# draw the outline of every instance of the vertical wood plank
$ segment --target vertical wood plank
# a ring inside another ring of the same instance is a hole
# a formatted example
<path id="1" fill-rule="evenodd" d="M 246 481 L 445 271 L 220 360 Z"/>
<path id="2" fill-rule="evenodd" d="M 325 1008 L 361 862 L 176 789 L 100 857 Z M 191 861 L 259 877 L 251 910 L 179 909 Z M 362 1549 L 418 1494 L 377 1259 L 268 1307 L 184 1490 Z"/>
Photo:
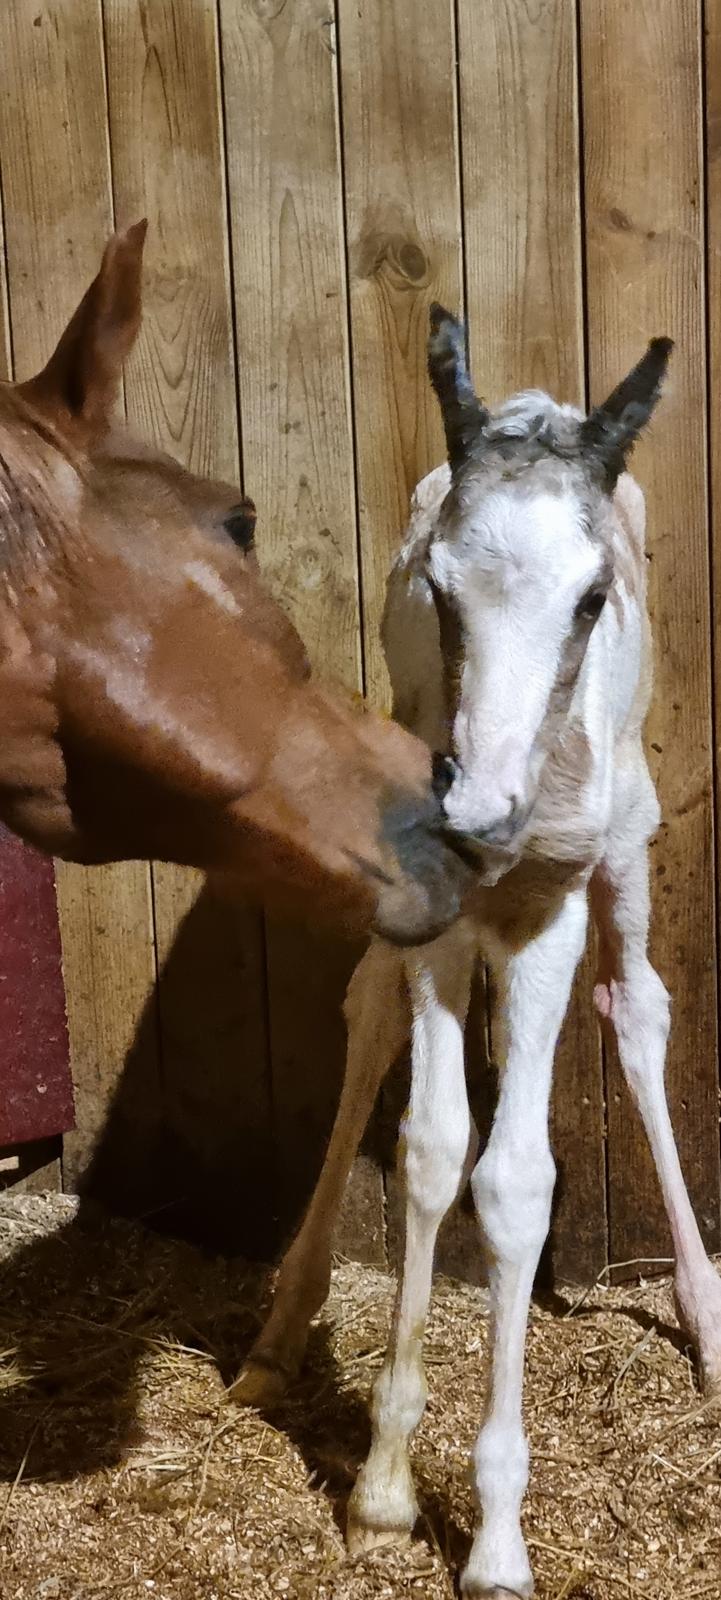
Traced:
<path id="1" fill-rule="evenodd" d="M 706 179 L 706 308 L 708 343 L 707 393 L 709 398 L 709 477 L 711 549 L 712 665 L 714 714 L 714 766 L 715 788 L 714 822 L 716 830 L 716 897 L 721 893 L 719 845 L 719 796 L 721 780 L 721 683 L 719 676 L 721 661 L 721 412 L 717 401 L 721 390 L 721 0 L 706 0 L 704 7 L 706 116 L 705 143 Z"/>
<path id="2" fill-rule="evenodd" d="M 0 1104 L 0 1144 L 20 1144 L 55 1136 L 74 1126 L 74 1110 L 53 863 L 0 826 L 0 1036 L 3 1067 L 3 1089 Z"/>
<path id="3" fill-rule="evenodd" d="M 650 335 L 665 333 L 676 339 L 669 384 L 649 437 L 638 450 L 634 466 L 647 494 L 651 608 L 655 635 L 655 691 L 647 744 L 664 818 L 651 858 L 654 893 L 653 957 L 673 997 L 672 1026 L 667 1078 L 673 1119 L 688 1185 L 707 1246 L 719 1247 L 718 1107 L 711 748 L 709 588 L 706 493 L 704 270 L 701 98 L 702 18 L 699 0 L 642 0 L 632 9 L 618 0 L 581 0 L 582 94 L 584 114 L 590 385 L 596 402 L 636 360 Z M 668 1256 L 667 1231 L 648 1154 L 613 1060 L 610 1064 L 608 1101 L 611 1259 Z"/>
<path id="4" fill-rule="evenodd" d="M 36 1192 L 43 1189 L 58 1192 L 62 1189 L 62 1137 L 58 1137 L 27 1144 L 20 1151 L 6 1150 L 9 1165 L 2 1177 L 2 1187 L 14 1187 L 19 1192 Z M 6 246 L 2 184 L 2 150 L 0 146 L 0 380 L 12 380 L 13 374 L 12 347 L 8 291 Z"/>
<path id="5" fill-rule="evenodd" d="M 264 572 L 300 630 L 316 670 L 355 689 L 360 685 L 357 560 L 354 527 L 354 483 L 348 383 L 347 332 L 332 10 L 326 0 L 297 0 L 293 6 L 269 7 L 260 0 L 220 0 L 229 187 L 237 319 L 238 366 L 245 467 L 250 491 L 259 506 L 258 544 Z"/>
<path id="6" fill-rule="evenodd" d="M 585 392 L 581 245 L 580 176 L 575 9 L 565 0 L 542 0 L 531 8 L 522 0 L 496 0 L 487 8 L 459 0 L 459 42 L 461 135 L 468 300 L 472 368 L 478 392 L 497 402 L 519 388 L 541 387 L 558 399 L 583 404 Z M 600 1038 L 592 1005 L 593 957 L 590 952 L 579 973 L 557 1053 L 553 1110 L 553 1143 L 559 1172 L 550 1251 L 556 1275 L 574 1280 L 596 1275 L 606 1261 L 606 1230 L 603 1079 Z"/>
<path id="7" fill-rule="evenodd" d="M 495 0 L 483 11 L 470 0 L 459 0 L 459 56 L 464 215 L 471 357 L 479 391 L 498 402 L 520 384 L 542 388 L 561 401 L 584 403 L 584 378 L 579 147 L 575 21 L 573 7 L 560 0 L 541 0 L 530 8 L 525 0 Z"/>
<path id="8" fill-rule="evenodd" d="M 316 671 L 355 690 L 361 686 L 353 456 L 348 378 L 347 323 L 333 13 L 327 0 L 297 0 L 293 6 L 270 7 L 255 0 L 221 0 L 220 13 L 244 462 L 248 489 L 259 507 L 257 542 L 264 574 L 303 635 Z M 285 1233 L 294 1224 L 316 1175 L 337 1102 L 346 1050 L 340 1003 L 358 953 L 327 936 L 287 927 L 272 919 L 267 923 L 272 1075 L 281 1227 Z M 336 1238 L 340 1246 L 358 1235 L 358 1216 L 362 1210 L 368 1257 L 377 1260 L 382 1231 L 380 1178 L 361 1163 L 351 1182 L 345 1225 Z"/>
<path id="9" fill-rule="evenodd" d="M 43 364 L 96 268 L 112 225 L 101 13 L 98 0 L 55 0 L 30 6 L 22 0 L 10 0 L 0 10 L 0 58 L 5 64 L 0 112 L 10 313 L 17 377 L 28 376 Z M 95 1140 L 155 976 L 148 868 L 134 864 L 87 870 L 59 863 L 57 885 L 72 1062 L 77 1094 L 78 1128 L 65 1141 L 65 1177 L 72 1184 Z M 156 1069 L 155 1050 L 149 1043 L 145 1066 L 150 1080 Z"/>
<path id="10" fill-rule="evenodd" d="M 375 704 L 389 706 L 390 694 L 379 634 L 388 572 L 407 521 L 410 496 L 420 477 L 445 458 L 439 410 L 425 375 L 429 306 L 435 298 L 455 308 L 462 303 L 461 234 L 455 93 L 455 41 L 452 0 L 421 7 L 408 0 L 338 0 L 352 344 L 352 362 L 363 590 L 363 619 L 367 690 Z"/>
<path id="11" fill-rule="evenodd" d="M 10 380 L 13 376 L 6 259 L 6 245 L 4 223 L 4 210 L 2 192 L 2 152 L 0 148 L 0 380 Z"/>
<path id="12" fill-rule="evenodd" d="M 376 705 L 390 706 L 390 693 L 379 633 L 388 573 L 407 521 L 410 496 L 419 479 L 445 456 L 439 411 L 425 373 L 429 306 L 435 298 L 457 308 L 462 304 L 461 236 L 455 88 L 455 36 L 452 0 L 421 7 L 408 0 L 339 0 L 338 13 L 355 431 L 361 549 L 366 688 Z M 474 1222 L 459 1210 L 450 1217 L 436 1252 L 440 1267 L 454 1270 L 462 1260 L 474 1277 L 480 1255 Z M 383 1090 L 383 1124 L 395 1131 L 407 1083 L 401 1062 Z M 389 1246 L 394 1254 L 401 1232 L 398 1195 L 392 1170 L 387 1174 Z"/>
<path id="13" fill-rule="evenodd" d="M 112 167 L 116 209 L 122 226 L 145 214 L 150 220 L 145 257 L 144 320 L 126 375 L 127 413 L 132 425 L 196 473 L 240 483 L 216 5 L 214 0 L 158 0 L 151 8 L 137 0 L 105 0 L 105 17 Z M 248 1254 L 271 1248 L 272 1169 L 263 931 L 260 915 L 242 908 L 213 905 L 198 875 L 158 863 L 153 870 L 159 977 L 160 1046 L 163 1087 L 164 1197 L 157 1197 L 167 1210 L 196 1204 L 213 1243 L 222 1237 Z"/>

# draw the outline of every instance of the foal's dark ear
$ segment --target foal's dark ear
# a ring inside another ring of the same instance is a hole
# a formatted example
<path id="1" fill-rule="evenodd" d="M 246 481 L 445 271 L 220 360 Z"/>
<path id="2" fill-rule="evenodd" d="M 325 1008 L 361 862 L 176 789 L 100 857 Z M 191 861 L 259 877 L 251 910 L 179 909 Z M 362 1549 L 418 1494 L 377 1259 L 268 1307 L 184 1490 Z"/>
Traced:
<path id="1" fill-rule="evenodd" d="M 480 444 L 484 427 L 489 419 L 489 412 L 479 401 L 475 393 L 466 364 L 464 328 L 458 319 L 436 302 L 430 307 L 430 331 L 428 345 L 428 368 L 430 379 L 439 402 L 445 431 L 449 462 L 452 470 L 456 470 Z"/>
<path id="2" fill-rule="evenodd" d="M 595 408 L 581 426 L 580 434 L 582 454 L 606 491 L 612 492 L 640 433 L 649 420 L 659 399 L 673 343 L 669 337 L 658 337 L 651 341 L 644 356 L 614 390 L 603 405 Z"/>
<path id="3" fill-rule="evenodd" d="M 45 368 L 33 380 L 19 386 L 31 403 L 50 414 L 59 425 L 80 424 L 91 434 L 102 433 L 109 420 L 119 387 L 122 368 L 136 338 L 141 319 L 141 289 L 142 259 L 147 223 L 145 219 L 131 226 L 126 232 L 113 235 L 106 246 L 99 271 L 82 300 Z"/>

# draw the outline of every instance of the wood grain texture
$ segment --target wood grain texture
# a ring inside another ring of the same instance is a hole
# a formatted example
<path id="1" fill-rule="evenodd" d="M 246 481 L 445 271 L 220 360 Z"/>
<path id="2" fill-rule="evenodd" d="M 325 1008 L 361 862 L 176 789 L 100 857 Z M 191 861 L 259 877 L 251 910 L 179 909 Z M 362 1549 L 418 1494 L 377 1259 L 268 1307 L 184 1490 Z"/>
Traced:
<path id="1" fill-rule="evenodd" d="M 376 704 L 389 706 L 390 695 L 379 635 L 387 575 L 407 520 L 410 496 L 419 478 L 444 458 L 444 444 L 438 409 L 425 373 L 429 306 L 434 299 L 459 309 L 462 302 L 461 231 L 455 95 L 455 43 L 452 0 L 419 7 L 414 0 L 339 0 L 338 10 L 352 343 L 352 362 L 362 567 L 366 689 Z"/>
<path id="2" fill-rule="evenodd" d="M 0 146 L 0 380 L 9 380 L 13 376 L 7 276 L 6 249 L 4 222 L 4 209 L 2 201 L 2 152 Z"/>
<path id="3" fill-rule="evenodd" d="M 583 362 L 583 306 L 576 42 L 574 7 L 561 0 L 492 0 L 487 8 L 459 0 L 459 68 L 464 217 L 471 359 L 478 390 L 492 403 L 520 385 L 543 388 L 558 399 L 583 404 L 585 393 Z"/>
<path id="4" fill-rule="evenodd" d="M 355 690 L 361 686 L 354 474 L 348 375 L 347 316 L 333 11 L 327 0 L 298 0 L 291 6 L 256 0 L 221 0 L 220 11 L 245 484 L 258 505 L 257 543 L 264 574 L 302 633 L 316 671 Z M 285 1236 L 297 1222 L 318 1171 L 338 1099 L 345 1055 L 341 1004 L 356 954 L 329 936 L 268 920 L 267 932 L 272 1078 L 280 1231 Z M 377 1259 L 382 1230 L 381 1177 L 362 1160 L 352 1180 L 335 1241 L 342 1250 L 363 1235 L 371 1259 Z"/>
<path id="5" fill-rule="evenodd" d="M 10 312 L 17 377 L 29 376 L 48 357 L 85 287 L 96 272 L 112 219 L 100 4 L 59 0 L 37 5 L 11 0 L 0 9 L 0 59 L 4 63 L 0 118 Z M 72 1182 L 94 1141 L 155 976 L 148 868 L 134 864 L 89 871 L 59 863 L 57 885 L 72 1062 L 78 1097 L 77 1129 L 65 1142 L 68 1181 Z M 149 1049 L 147 1071 L 155 1070 L 155 1050 Z"/>
<path id="6" fill-rule="evenodd" d="M 0 1151 L 0 1157 L 7 1157 L 8 1167 L 0 1173 L 0 1189 L 12 1188 L 17 1192 L 41 1192 L 47 1190 L 58 1192 L 62 1189 L 62 1170 L 61 1166 L 62 1138 L 57 1136 L 38 1141 L 34 1140 L 20 1148 L 7 1146 Z M 13 374 L 4 225 L 4 210 L 2 202 L 2 152 L 0 147 L 0 380 L 12 379 Z"/>
<path id="7" fill-rule="evenodd" d="M 9 1146 L 0 1152 L 0 1156 L 8 1157 L 8 1167 L 0 1175 L 0 1188 L 13 1188 L 20 1192 L 34 1191 L 38 1188 L 59 1191 L 63 1185 L 60 1158 L 62 1140 L 55 1138 L 23 1146 L 21 1151 Z M 2 202 L 2 162 L 0 157 L 0 380 L 12 378 L 12 362 L 3 207 Z"/>
<path id="8" fill-rule="evenodd" d="M 292 5 L 267 4 L 267 0 L 220 0 L 228 166 L 238 345 L 238 371 L 246 479 L 259 511 L 257 541 L 264 574 L 300 630 L 316 669 L 356 690 L 360 685 L 359 616 L 342 221 L 332 9 L 327 0 L 298 0 Z"/>
<path id="9" fill-rule="evenodd" d="M 420 477 L 443 458 L 444 448 L 439 413 L 425 373 L 429 305 L 437 299 L 459 309 L 462 301 L 461 235 L 454 62 L 455 45 L 452 3 L 418 7 L 412 0 L 339 0 L 338 15 L 356 454 L 361 555 L 366 690 L 376 705 L 390 706 L 390 692 L 379 636 L 387 576 L 407 521 L 410 495 Z M 383 1147 L 392 1160 L 387 1175 L 389 1248 L 393 1257 L 398 1247 L 400 1213 L 393 1162 L 393 1137 L 405 1097 L 406 1077 L 401 1062 L 382 1093 Z M 473 1222 L 457 1213 L 446 1229 L 454 1259 L 478 1260 L 478 1242 Z M 439 1248 L 439 1262 L 446 1264 L 445 1241 Z"/>
<path id="10" fill-rule="evenodd" d="M 126 408 L 131 426 L 199 474 L 239 484 L 240 477 L 216 6 L 214 0 L 105 1 L 111 151 L 115 202 L 120 226 L 147 214 L 150 222 L 145 251 L 143 325 L 126 373 Z M 164 1195 L 152 1203 L 187 1206 L 189 1187 L 197 1198 L 202 1176 L 209 1243 L 221 1232 L 237 1248 L 249 1248 L 248 1207 L 253 1201 L 260 1217 L 271 1214 L 270 1110 L 262 918 L 242 908 L 214 908 L 208 896 L 196 907 L 201 877 L 163 863 L 153 867 L 159 982 L 160 1049 L 163 1087 Z M 232 1192 L 236 1226 L 220 1214 Z"/>
<path id="11" fill-rule="evenodd" d="M 714 747 L 716 858 L 716 897 L 721 893 L 719 846 L 719 797 L 721 782 L 721 622 L 721 408 L 718 403 L 721 389 L 721 0 L 706 0 L 703 14 L 706 33 L 705 50 L 706 126 L 705 130 L 706 190 L 706 313 L 708 328 L 709 476 L 711 551 L 712 661 L 715 718 Z"/>
<path id="12" fill-rule="evenodd" d="M 462 0 L 459 9 L 460 103 L 467 289 L 472 368 L 478 392 L 497 402 L 519 388 L 541 387 L 560 400 L 583 403 L 585 394 L 577 67 L 574 8 L 564 0 L 496 0 L 487 8 Z M 556 1059 L 552 1136 L 558 1171 L 550 1254 L 556 1274 L 572 1281 L 596 1275 L 606 1261 L 606 1231 L 603 1080 L 600 1038 L 592 1006 L 593 954 L 589 952 L 578 975 Z"/>
<path id="13" fill-rule="evenodd" d="M 665 818 L 651 855 L 654 902 L 652 954 L 673 998 L 672 1029 L 667 1076 L 673 1118 L 687 1181 L 706 1244 L 719 1247 L 718 1106 L 712 808 L 708 537 L 706 502 L 704 267 L 701 100 L 702 18 L 698 0 L 645 0 L 631 8 L 616 0 L 581 0 L 582 89 L 584 112 L 590 380 L 592 398 L 598 401 L 639 356 L 651 335 L 668 334 L 676 340 L 670 377 L 653 427 L 633 462 L 647 498 L 651 606 L 655 637 L 655 694 L 646 743 Z M 615 1062 L 610 1062 L 608 1086 L 610 1259 L 666 1256 L 669 1252 L 656 1181 Z"/>
<path id="14" fill-rule="evenodd" d="M 2 1060 L 2 1094 L 0 1098 L 0 1144 L 19 1144 L 56 1135 L 74 1127 L 73 1098 L 53 863 L 0 826 L 0 1056 Z"/>
<path id="15" fill-rule="evenodd" d="M 636 466 L 647 495 L 658 684 L 648 745 L 666 816 L 652 856 L 656 911 L 654 955 L 675 1001 L 668 1085 L 685 1168 L 706 1242 L 719 1243 L 719 1173 L 711 777 L 711 671 L 706 506 L 701 74 L 706 21 L 710 395 L 721 390 L 721 0 L 486 0 L 217 0 L 139 0 L 7 0 L 0 7 L 0 246 L 0 376 L 9 373 L 13 340 L 20 377 L 44 361 L 95 266 L 112 221 L 112 185 L 120 224 L 148 213 L 146 320 L 126 386 L 131 421 L 199 471 L 239 477 L 259 504 L 258 548 L 270 582 L 299 625 L 318 670 L 358 689 L 365 659 L 368 689 L 380 705 L 389 695 L 377 634 L 387 574 L 417 478 L 443 457 L 442 433 L 424 366 L 430 299 L 463 304 L 462 233 L 474 377 L 489 400 L 533 382 L 566 399 L 601 398 L 656 332 L 677 337 L 669 390 Z M 80 1131 L 66 1142 L 67 1180 L 75 1181 L 93 1149 L 96 1190 L 121 1206 L 236 1249 L 268 1254 L 296 1219 L 320 1162 L 339 1090 L 345 1045 L 339 1002 L 357 950 L 272 924 L 266 945 L 254 917 L 212 903 L 192 875 L 158 868 L 153 886 L 145 867 L 59 871 L 64 960 Z M 611 1257 L 666 1256 L 668 1241 L 646 1148 L 612 1059 L 608 1067 L 608 1131 L 587 972 L 577 986 L 559 1055 L 553 1134 L 560 1175 L 552 1260 L 558 1275 L 587 1281 L 607 1259 L 603 1173 L 609 1156 Z M 405 1087 L 402 1067 L 394 1077 L 349 1190 L 336 1242 L 374 1261 L 397 1241 L 397 1194 L 390 1174 L 385 1212 L 378 1164 L 389 1163 Z M 715 655 L 721 660 L 721 422 L 710 408 Z M 477 1123 L 486 1131 L 494 1086 L 478 996 L 469 1033 L 469 1080 Z M 439 1264 L 474 1280 L 480 1267 L 475 1222 L 461 1207 L 440 1240 Z M 26 1184 L 59 1183 L 56 1145 L 25 1147 Z M 584 372 L 582 236 L 586 245 L 589 370 Z M 578 68 L 585 162 L 579 171 Z M 716 683 L 716 749 L 721 749 L 721 701 Z M 155 992 L 154 914 L 162 976 Z"/>

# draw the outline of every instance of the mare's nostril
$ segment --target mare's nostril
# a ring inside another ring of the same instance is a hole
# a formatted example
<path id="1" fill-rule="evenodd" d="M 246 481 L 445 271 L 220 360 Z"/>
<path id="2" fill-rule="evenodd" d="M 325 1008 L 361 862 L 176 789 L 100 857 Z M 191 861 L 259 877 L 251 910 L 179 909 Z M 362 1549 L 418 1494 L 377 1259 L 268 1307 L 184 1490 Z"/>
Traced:
<path id="1" fill-rule="evenodd" d="M 457 771 L 455 762 L 449 757 L 439 752 L 435 752 L 432 757 L 432 786 L 434 795 L 439 804 L 443 803 L 452 785 Z"/>

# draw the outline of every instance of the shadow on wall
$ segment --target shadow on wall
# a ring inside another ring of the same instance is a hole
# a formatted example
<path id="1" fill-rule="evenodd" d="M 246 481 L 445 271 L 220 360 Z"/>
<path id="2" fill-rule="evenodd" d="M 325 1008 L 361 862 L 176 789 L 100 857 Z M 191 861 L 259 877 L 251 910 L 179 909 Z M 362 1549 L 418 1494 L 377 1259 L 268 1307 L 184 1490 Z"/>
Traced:
<path id="1" fill-rule="evenodd" d="M 214 1251 L 265 1261 L 275 1259 L 297 1226 L 319 1172 L 338 1103 L 345 1060 L 344 992 L 363 948 L 330 933 L 268 920 L 265 931 L 257 912 L 219 901 L 205 887 L 180 924 L 153 995 L 149 997 L 95 1150 L 72 1186 L 118 1215 L 143 1220 L 156 1231 L 180 1237 Z M 394 1169 L 399 1120 L 408 1097 L 408 1056 L 398 1060 L 381 1092 L 362 1147 L 363 1160 L 338 1231 L 338 1248 L 377 1264 L 397 1256 L 402 1230 Z M 483 984 L 478 982 L 469 1020 L 467 1057 L 470 1100 L 482 1140 L 490 1127 L 495 1087 L 485 1045 Z M 438 1268 L 477 1282 L 480 1276 L 478 1237 L 468 1192 L 443 1229 L 438 1252 Z M 266 1004 L 266 960 L 271 1004 Z"/>
<path id="2" fill-rule="evenodd" d="M 345 1060 L 344 993 L 362 949 L 330 933 L 268 920 L 266 931 L 256 912 L 219 901 L 204 887 L 180 925 L 159 979 L 158 991 L 149 998 L 97 1146 L 75 1185 L 82 1197 L 102 1203 L 111 1213 L 145 1222 L 156 1232 L 181 1238 L 214 1252 L 267 1262 L 276 1259 L 297 1228 L 319 1172 L 338 1103 Z M 336 1245 L 343 1252 L 375 1264 L 394 1263 L 403 1244 L 402 1199 L 394 1168 L 399 1124 L 409 1093 L 408 1054 L 397 1060 L 379 1096 L 362 1147 L 363 1159 L 337 1230 Z M 496 1074 L 489 1059 L 485 986 L 479 972 L 474 988 L 467 1032 L 466 1060 L 470 1103 L 482 1149 L 490 1129 L 496 1091 Z M 469 1187 L 442 1227 L 436 1257 L 438 1270 L 477 1284 L 483 1281 L 482 1255 Z M 553 1232 L 538 1273 L 541 1285 L 552 1279 Z M 559 1163 L 556 1207 L 563 1193 L 563 1170 Z M 266 957 L 272 1004 L 266 1005 Z"/>
<path id="3" fill-rule="evenodd" d="M 360 950 L 328 934 L 269 922 L 266 937 L 258 913 L 217 900 L 205 887 L 182 921 L 161 972 L 157 991 L 148 1000 L 94 1154 L 75 1184 L 82 1196 L 97 1200 L 119 1215 L 142 1219 L 155 1229 L 231 1254 L 265 1260 L 273 1259 L 297 1222 L 320 1166 L 340 1094 L 345 1046 L 341 1001 Z M 266 948 L 274 1021 L 271 1039 L 266 990 Z"/>

